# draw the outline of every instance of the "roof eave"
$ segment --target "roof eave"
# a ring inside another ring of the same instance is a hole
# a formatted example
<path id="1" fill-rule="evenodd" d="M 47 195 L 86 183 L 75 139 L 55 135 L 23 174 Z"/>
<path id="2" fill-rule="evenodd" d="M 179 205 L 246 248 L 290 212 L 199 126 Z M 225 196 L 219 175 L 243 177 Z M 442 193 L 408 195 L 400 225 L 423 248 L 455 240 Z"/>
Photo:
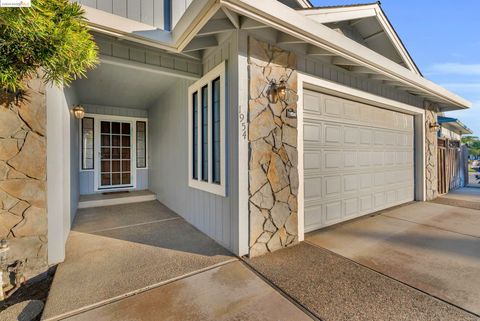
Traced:
<path id="1" fill-rule="evenodd" d="M 409 70 L 399 65 L 385 57 L 337 32 L 317 22 L 294 10 L 285 10 L 284 6 L 273 0 L 219 0 L 221 4 L 231 10 L 257 20 L 276 29 L 314 45 L 357 63 L 381 74 L 387 75 L 395 80 L 409 85 L 438 99 L 449 109 L 462 109 L 471 107 L 471 103 L 461 97 Z"/>

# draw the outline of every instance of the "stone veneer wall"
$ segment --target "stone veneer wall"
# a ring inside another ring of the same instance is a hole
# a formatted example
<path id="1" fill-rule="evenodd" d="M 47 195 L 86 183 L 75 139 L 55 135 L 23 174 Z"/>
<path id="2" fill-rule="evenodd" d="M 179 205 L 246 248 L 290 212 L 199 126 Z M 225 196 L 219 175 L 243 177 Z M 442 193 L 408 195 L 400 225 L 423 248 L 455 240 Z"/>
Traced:
<path id="1" fill-rule="evenodd" d="M 248 43 L 249 101 L 249 131 L 248 135 L 249 145 L 249 191 L 250 237 L 249 241 L 251 257 L 261 255 L 294 244 L 298 241 L 298 227 L 297 204 L 298 185 L 297 154 L 297 118 L 286 118 L 286 104 L 282 102 L 271 104 L 267 98 L 267 91 L 271 80 L 279 81 L 282 77 L 287 80 L 288 88 L 292 89 L 291 96 L 296 96 L 297 86 L 296 55 L 250 37 Z M 296 103 L 292 102 L 287 107 L 296 110 Z"/>
<path id="2" fill-rule="evenodd" d="M 8 253 L 8 263 L 23 267 L 21 272 L 27 279 L 45 270 L 47 266 L 47 234 L 46 169 L 46 109 L 45 86 L 41 77 L 37 76 L 28 83 L 25 98 L 19 102 L 9 102 L 3 98 L 0 102 L 0 239 L 7 239 L 10 249 Z"/>
<path id="3" fill-rule="evenodd" d="M 430 124 L 437 122 L 437 112 L 435 104 L 426 103 L 425 106 L 426 113 L 425 120 L 425 162 L 426 166 L 425 170 L 426 180 L 425 184 L 426 190 L 426 199 L 429 200 L 435 199 L 438 195 L 437 164 L 437 132 L 430 129 Z"/>

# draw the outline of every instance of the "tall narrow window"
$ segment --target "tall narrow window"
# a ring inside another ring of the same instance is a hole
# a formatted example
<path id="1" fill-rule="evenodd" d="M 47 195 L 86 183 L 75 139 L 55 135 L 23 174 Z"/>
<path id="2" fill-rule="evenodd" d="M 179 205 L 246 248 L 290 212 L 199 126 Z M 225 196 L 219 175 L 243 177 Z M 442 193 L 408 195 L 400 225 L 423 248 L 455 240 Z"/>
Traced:
<path id="1" fill-rule="evenodd" d="M 192 96 L 192 105 L 193 103 L 192 110 L 192 141 L 193 139 L 192 148 L 193 161 L 192 164 L 192 175 L 193 179 L 198 179 L 198 92 L 194 92 Z"/>
<path id="2" fill-rule="evenodd" d="M 136 160 L 137 164 L 137 168 L 146 168 L 146 122 L 144 121 L 137 121 L 136 124 L 136 150 L 137 156 Z"/>
<path id="3" fill-rule="evenodd" d="M 221 181 L 220 168 L 221 170 L 220 149 L 221 144 L 220 129 L 220 79 L 219 77 L 212 81 L 212 182 L 219 185 Z"/>
<path id="4" fill-rule="evenodd" d="M 93 152 L 94 144 L 94 119 L 89 117 L 82 118 L 82 170 L 90 170 L 94 169 L 94 150 Z"/>
<path id="5" fill-rule="evenodd" d="M 225 138 L 226 132 L 226 106 L 225 77 L 226 63 L 224 61 L 209 71 L 200 79 L 189 87 L 188 92 L 188 131 L 189 170 L 188 181 L 189 187 L 198 189 L 221 196 L 226 196 L 226 150 Z"/>
<path id="6" fill-rule="evenodd" d="M 208 85 L 201 88 L 202 94 L 202 104 L 201 108 L 202 110 L 201 114 L 202 118 L 201 117 L 202 123 L 202 144 L 201 148 L 202 154 L 202 167 L 201 176 L 203 181 L 208 181 L 208 123 Z"/>

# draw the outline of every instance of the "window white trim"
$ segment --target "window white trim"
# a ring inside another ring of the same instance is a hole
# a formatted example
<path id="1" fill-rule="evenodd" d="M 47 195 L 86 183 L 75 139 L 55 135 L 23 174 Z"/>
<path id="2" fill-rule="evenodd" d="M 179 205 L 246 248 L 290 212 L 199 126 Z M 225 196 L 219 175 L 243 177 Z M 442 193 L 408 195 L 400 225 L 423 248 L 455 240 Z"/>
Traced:
<path id="1" fill-rule="evenodd" d="M 221 196 L 226 196 L 226 152 L 225 148 L 226 144 L 225 123 L 226 112 L 225 108 L 226 96 L 226 84 L 225 80 L 226 62 L 224 61 L 207 73 L 199 80 L 190 86 L 188 90 L 188 183 L 189 187 L 198 189 Z M 220 167 L 220 184 L 213 183 L 213 171 L 212 152 L 213 148 L 212 119 L 212 83 L 216 78 L 220 78 Z M 208 85 L 208 167 L 208 182 L 202 181 L 202 123 L 201 111 L 202 93 L 202 88 Z M 198 141 L 197 146 L 197 179 L 193 179 L 193 128 L 192 124 L 193 120 L 193 94 L 197 91 L 197 137 Z"/>

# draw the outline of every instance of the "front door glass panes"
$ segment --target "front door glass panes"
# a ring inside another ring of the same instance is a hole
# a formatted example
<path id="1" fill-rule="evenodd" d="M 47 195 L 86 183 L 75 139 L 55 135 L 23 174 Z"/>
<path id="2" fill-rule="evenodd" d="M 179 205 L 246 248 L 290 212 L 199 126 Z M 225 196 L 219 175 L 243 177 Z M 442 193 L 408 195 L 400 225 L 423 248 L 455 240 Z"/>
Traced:
<path id="1" fill-rule="evenodd" d="M 101 121 L 100 126 L 101 137 L 100 138 L 100 163 L 100 183 L 101 187 L 127 186 L 131 184 L 131 123 Z"/>

